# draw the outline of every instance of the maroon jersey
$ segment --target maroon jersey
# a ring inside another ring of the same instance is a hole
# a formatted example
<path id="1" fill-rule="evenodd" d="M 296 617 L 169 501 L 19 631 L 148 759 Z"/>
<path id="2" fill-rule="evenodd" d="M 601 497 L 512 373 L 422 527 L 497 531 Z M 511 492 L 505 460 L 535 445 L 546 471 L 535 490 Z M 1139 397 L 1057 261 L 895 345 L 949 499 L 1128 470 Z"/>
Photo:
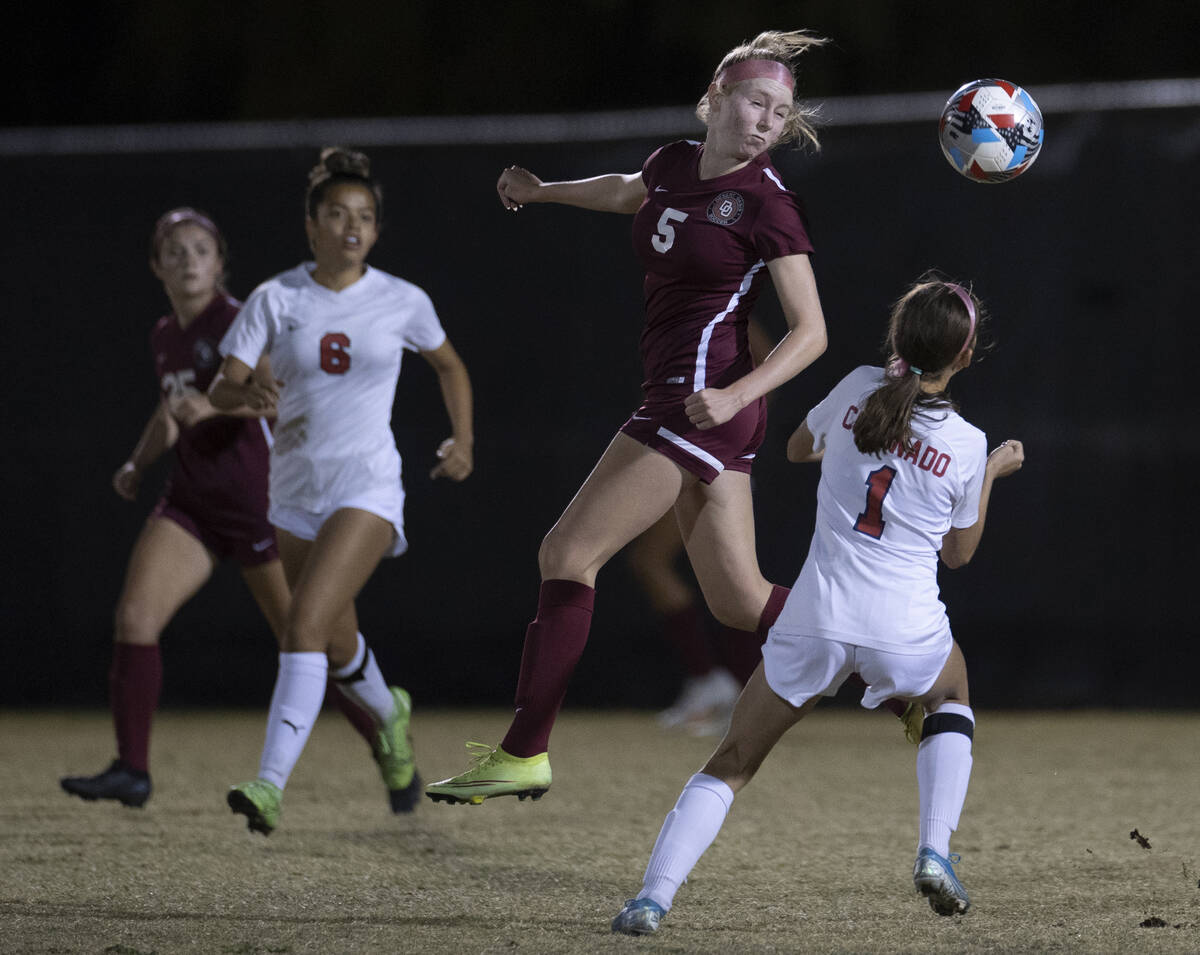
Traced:
<path id="1" fill-rule="evenodd" d="M 175 461 L 164 496 L 182 508 L 200 523 L 225 528 L 245 527 L 255 532 L 265 523 L 270 432 L 262 419 L 219 415 L 187 428 L 181 426 L 175 449 Z M 208 307 L 183 330 L 173 313 L 158 320 L 149 337 L 163 399 L 191 392 L 206 392 L 222 361 L 216 347 L 241 307 L 238 301 L 220 292 Z"/>
<path id="2" fill-rule="evenodd" d="M 813 252 L 800 199 L 784 187 L 766 152 L 740 170 L 710 180 L 699 179 L 699 163 L 704 144 L 680 141 L 659 148 L 643 163 L 642 176 L 648 195 L 634 218 L 632 234 L 635 250 L 645 269 L 646 322 L 640 343 L 647 391 L 665 386 L 672 391 L 686 393 L 708 387 L 724 387 L 752 369 L 746 324 L 766 274 L 766 262 L 785 255 Z"/>

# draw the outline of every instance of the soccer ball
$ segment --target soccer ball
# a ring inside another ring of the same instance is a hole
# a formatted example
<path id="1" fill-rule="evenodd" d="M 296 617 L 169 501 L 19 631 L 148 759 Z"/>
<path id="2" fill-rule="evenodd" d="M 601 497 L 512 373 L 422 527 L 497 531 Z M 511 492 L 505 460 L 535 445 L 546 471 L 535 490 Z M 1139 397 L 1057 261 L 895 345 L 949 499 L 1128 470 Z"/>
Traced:
<path id="1" fill-rule="evenodd" d="M 959 173 L 974 181 L 986 183 L 1004 182 L 1019 175 L 1030 167 L 1039 153 L 1044 135 L 1041 111 L 1027 92 L 1012 83 L 998 79 L 979 79 L 964 85 L 951 96 L 943 109 L 939 125 L 939 141 L 945 157 Z"/>

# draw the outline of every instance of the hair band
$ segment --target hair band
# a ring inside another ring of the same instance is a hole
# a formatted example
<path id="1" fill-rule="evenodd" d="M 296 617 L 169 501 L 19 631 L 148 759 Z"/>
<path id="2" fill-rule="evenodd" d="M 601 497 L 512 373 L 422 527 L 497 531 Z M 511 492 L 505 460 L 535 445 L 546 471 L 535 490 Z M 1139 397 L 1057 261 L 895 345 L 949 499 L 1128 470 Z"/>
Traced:
<path id="1" fill-rule="evenodd" d="M 748 79 L 760 78 L 774 80 L 786 86 L 789 91 L 794 91 L 795 81 L 790 68 L 786 64 L 774 59 L 755 58 L 731 64 L 720 71 L 715 81 L 718 86 L 729 85 Z"/>
<path id="2" fill-rule="evenodd" d="M 156 257 L 159 253 L 162 245 L 171 231 L 180 224 L 195 224 L 209 233 L 220 244 L 222 240 L 222 234 L 214 222 L 207 216 L 193 208 L 181 207 L 170 211 L 159 218 L 154 229 L 153 246 Z"/>
<path id="3" fill-rule="evenodd" d="M 973 341 L 977 318 L 975 306 L 971 296 L 963 287 L 954 283 L 946 283 L 947 287 L 954 291 L 962 301 L 969 315 L 969 329 L 964 344 L 957 355 L 961 355 Z"/>

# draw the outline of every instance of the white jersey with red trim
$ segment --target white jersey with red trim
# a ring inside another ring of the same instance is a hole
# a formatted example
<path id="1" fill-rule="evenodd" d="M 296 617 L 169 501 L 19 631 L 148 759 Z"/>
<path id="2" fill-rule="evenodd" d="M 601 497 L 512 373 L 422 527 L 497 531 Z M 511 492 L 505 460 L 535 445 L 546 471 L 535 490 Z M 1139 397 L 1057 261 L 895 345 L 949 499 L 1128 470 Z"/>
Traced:
<path id="1" fill-rule="evenodd" d="M 928 651 L 951 637 L 949 623 L 937 586 L 937 562 L 943 536 L 953 527 L 964 528 L 976 523 L 987 453 L 985 435 L 949 407 L 916 414 L 913 419 L 914 445 L 907 452 L 898 445 L 878 456 L 862 454 L 855 446 L 852 426 L 867 397 L 883 383 L 883 368 L 861 366 L 849 374 L 807 415 L 806 422 L 815 439 L 815 450 L 824 449 L 817 498 L 816 527 L 807 559 L 774 629 L 789 634 L 815 636 L 893 652 L 915 653 Z"/>
<path id="2" fill-rule="evenodd" d="M 254 367 L 263 353 L 269 354 L 274 375 L 282 382 L 270 468 L 270 504 L 318 513 L 376 498 L 401 502 L 401 463 L 390 424 L 403 350 L 428 351 L 438 348 L 446 338 L 428 294 L 410 282 L 369 267 L 358 281 L 337 293 L 311 279 L 312 263 L 305 263 L 264 282 L 250 296 L 220 344 L 220 352 Z"/>

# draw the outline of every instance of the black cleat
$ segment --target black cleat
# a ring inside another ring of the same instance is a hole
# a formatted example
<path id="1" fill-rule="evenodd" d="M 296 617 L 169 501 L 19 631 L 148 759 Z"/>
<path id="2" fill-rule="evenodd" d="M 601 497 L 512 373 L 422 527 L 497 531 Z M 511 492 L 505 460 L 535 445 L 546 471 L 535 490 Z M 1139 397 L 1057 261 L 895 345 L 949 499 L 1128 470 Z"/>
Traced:
<path id="1" fill-rule="evenodd" d="M 398 789 L 389 789 L 388 794 L 391 811 L 396 814 L 412 812 L 418 803 L 422 792 L 422 782 L 418 773 L 414 770 L 412 779 L 408 786 Z"/>
<path id="2" fill-rule="evenodd" d="M 141 808 L 151 795 L 152 786 L 149 774 L 126 766 L 119 760 L 114 760 L 106 770 L 94 776 L 75 776 L 61 778 L 60 783 L 63 790 L 88 801 L 103 799 L 117 800 L 127 807 Z"/>

